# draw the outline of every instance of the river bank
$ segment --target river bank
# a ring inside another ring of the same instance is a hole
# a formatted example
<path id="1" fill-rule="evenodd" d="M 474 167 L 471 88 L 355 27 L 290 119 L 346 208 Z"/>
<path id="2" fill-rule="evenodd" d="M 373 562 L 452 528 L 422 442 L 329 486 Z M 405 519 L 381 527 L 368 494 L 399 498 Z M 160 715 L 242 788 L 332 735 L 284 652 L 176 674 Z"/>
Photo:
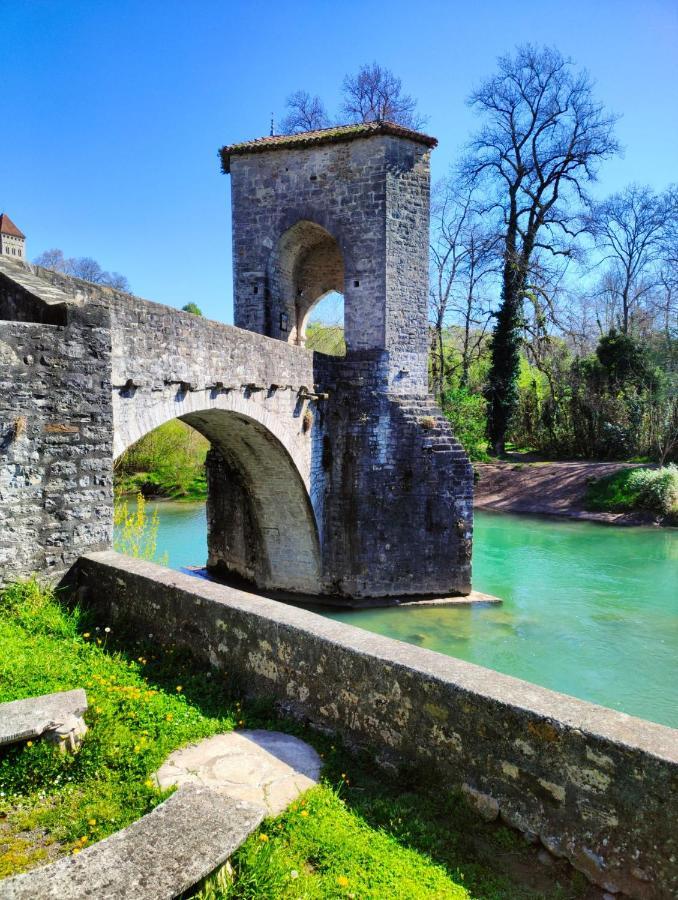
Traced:
<path id="1" fill-rule="evenodd" d="M 586 492 L 592 481 L 614 474 L 620 470 L 637 467 L 639 464 L 612 462 L 590 462 L 570 461 L 548 462 L 510 460 L 505 462 L 476 463 L 475 468 L 478 474 L 474 492 L 474 507 L 478 509 L 519 514 L 546 515 L 617 525 L 660 525 L 658 515 L 648 511 L 618 512 L 600 512 L 587 509 L 585 505 Z"/>

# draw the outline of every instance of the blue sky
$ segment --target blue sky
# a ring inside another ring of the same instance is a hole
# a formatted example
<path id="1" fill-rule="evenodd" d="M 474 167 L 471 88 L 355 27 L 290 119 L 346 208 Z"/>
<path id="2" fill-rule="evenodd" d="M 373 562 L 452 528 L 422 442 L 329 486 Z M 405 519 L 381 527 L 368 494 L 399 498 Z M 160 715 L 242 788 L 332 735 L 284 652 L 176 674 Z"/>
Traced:
<path id="1" fill-rule="evenodd" d="M 342 77 L 374 59 L 396 72 L 428 118 L 427 130 L 440 139 L 433 157 L 433 178 L 443 175 L 474 127 L 474 118 L 463 102 L 473 86 L 494 71 L 496 57 L 524 41 L 554 45 L 590 71 L 596 81 L 598 98 L 623 117 L 617 128 L 625 156 L 605 164 L 597 191 L 604 194 L 635 180 L 661 188 L 678 178 L 678 3 L 674 0 L 525 0 L 521 2 L 370 2 L 227 2 L 215 0 L 0 0 L 2 163 L 0 170 L 0 206 L 27 235 L 31 257 L 50 247 L 60 247 L 67 255 L 93 255 L 104 267 L 125 273 L 138 295 L 177 306 L 193 300 L 212 318 L 232 322 L 229 179 L 220 173 L 216 150 L 223 144 L 268 133 L 271 111 L 281 118 L 287 94 L 302 87 L 321 95 L 332 113 L 338 110 Z"/>

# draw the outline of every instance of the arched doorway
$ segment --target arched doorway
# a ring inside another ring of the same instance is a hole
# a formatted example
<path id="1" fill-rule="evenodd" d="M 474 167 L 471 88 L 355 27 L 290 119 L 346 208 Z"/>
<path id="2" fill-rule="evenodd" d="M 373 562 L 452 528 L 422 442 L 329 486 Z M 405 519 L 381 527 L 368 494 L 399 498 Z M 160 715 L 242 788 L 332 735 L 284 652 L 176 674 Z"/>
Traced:
<path id="1" fill-rule="evenodd" d="M 345 273 L 343 256 L 337 242 L 328 231 L 316 223 L 302 219 L 283 234 L 271 256 L 269 268 L 269 295 L 267 307 L 267 333 L 271 336 L 302 346 L 306 345 L 309 324 L 314 307 L 322 302 L 323 298 L 331 298 L 334 308 L 334 320 L 338 318 L 336 313 L 339 308 L 341 320 L 324 323 L 321 316 L 315 320 L 322 326 L 331 327 L 335 333 L 340 329 L 343 335 L 343 302 Z M 338 351 L 334 350 L 334 355 L 343 355 L 344 343 L 335 341 Z"/>

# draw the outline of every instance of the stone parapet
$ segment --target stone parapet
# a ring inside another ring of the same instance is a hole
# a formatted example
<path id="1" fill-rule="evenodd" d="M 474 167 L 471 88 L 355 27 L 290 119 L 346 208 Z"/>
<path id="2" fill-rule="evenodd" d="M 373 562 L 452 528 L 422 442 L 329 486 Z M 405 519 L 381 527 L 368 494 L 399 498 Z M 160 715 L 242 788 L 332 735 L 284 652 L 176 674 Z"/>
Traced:
<path id="1" fill-rule="evenodd" d="M 612 893 L 622 891 L 639 900 L 668 900 L 678 893 L 678 731 L 592 704 L 481 667 L 324 618 L 310 612 L 111 553 L 99 553 L 83 558 L 79 564 L 79 599 L 117 626 L 153 632 L 162 645 L 186 648 L 198 661 L 226 671 L 247 698 L 275 700 L 283 711 L 339 735 L 350 744 L 369 749 L 381 762 L 422 768 L 444 791 L 462 790 L 485 819 L 498 818 L 541 843 L 553 854 L 566 858 L 591 880 Z"/>

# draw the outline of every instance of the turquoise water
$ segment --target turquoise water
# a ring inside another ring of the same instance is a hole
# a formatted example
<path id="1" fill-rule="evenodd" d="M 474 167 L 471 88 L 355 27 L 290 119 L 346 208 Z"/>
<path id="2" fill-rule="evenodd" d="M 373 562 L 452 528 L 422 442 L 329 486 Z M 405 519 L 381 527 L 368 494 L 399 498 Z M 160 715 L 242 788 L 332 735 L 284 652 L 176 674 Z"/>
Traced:
<path id="1" fill-rule="evenodd" d="M 617 528 L 590 523 L 480 512 L 476 516 L 474 548 L 474 588 L 503 598 L 502 606 L 466 608 L 416 608 L 329 612 L 322 614 L 375 632 L 470 661 L 585 699 L 678 728 L 678 529 Z M 170 566 L 203 565 L 206 558 L 205 513 L 202 505 L 161 503 L 158 553 L 167 552 Z"/>

